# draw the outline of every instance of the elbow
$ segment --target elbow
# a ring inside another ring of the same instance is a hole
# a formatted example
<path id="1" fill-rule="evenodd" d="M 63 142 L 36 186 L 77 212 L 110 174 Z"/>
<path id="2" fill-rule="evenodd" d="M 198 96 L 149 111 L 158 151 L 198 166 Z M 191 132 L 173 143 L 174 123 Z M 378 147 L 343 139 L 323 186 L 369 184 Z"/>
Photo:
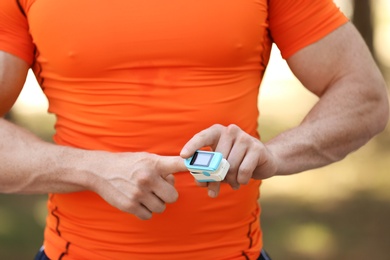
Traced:
<path id="1" fill-rule="evenodd" d="M 386 91 L 386 94 L 383 99 L 382 101 L 379 123 L 380 121 L 379 132 L 382 132 L 386 127 L 389 121 L 390 117 L 389 99 L 389 98 Z"/>
<path id="2" fill-rule="evenodd" d="M 373 118 L 371 125 L 371 131 L 373 136 L 378 134 L 385 130 L 385 129 L 388 124 L 390 116 L 389 107 L 389 99 L 387 93 L 386 94 L 381 96 L 381 97 L 378 101 L 373 109 L 372 114 L 374 115 Z"/>

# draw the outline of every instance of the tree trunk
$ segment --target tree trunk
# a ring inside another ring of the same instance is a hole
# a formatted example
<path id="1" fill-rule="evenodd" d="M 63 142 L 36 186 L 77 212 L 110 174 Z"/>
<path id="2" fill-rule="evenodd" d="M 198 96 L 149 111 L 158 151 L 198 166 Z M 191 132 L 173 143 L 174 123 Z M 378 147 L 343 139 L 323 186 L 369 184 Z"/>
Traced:
<path id="1" fill-rule="evenodd" d="M 366 42 L 372 54 L 375 56 L 373 40 L 373 34 L 374 28 L 373 26 L 372 15 L 371 0 L 354 0 L 354 5 L 353 16 L 352 21 Z"/>

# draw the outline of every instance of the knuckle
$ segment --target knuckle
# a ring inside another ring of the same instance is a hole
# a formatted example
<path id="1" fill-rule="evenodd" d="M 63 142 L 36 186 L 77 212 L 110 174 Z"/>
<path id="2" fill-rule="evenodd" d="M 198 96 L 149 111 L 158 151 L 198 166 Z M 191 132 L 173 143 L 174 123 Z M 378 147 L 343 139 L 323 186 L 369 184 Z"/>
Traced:
<path id="1" fill-rule="evenodd" d="M 150 173 L 146 172 L 141 172 L 143 173 L 138 174 L 137 179 L 137 185 L 138 183 L 139 187 L 143 187 L 148 186 L 150 185 L 152 181 L 151 180 L 152 177 Z M 140 192 L 139 189 L 138 192 Z"/>
<path id="2" fill-rule="evenodd" d="M 251 142 L 251 141 L 246 135 L 242 134 L 238 134 L 236 138 L 236 142 L 242 143 L 244 144 L 248 144 L 248 146 Z"/>
<path id="3" fill-rule="evenodd" d="M 207 134 L 204 130 L 202 131 L 201 131 L 197 133 L 193 136 L 193 139 L 197 140 L 201 139 L 200 140 L 204 138 Z"/>
<path id="4" fill-rule="evenodd" d="M 129 196 L 130 200 L 129 199 L 129 203 L 134 203 L 132 202 L 138 201 L 136 202 L 140 201 L 140 199 L 144 197 L 144 193 L 143 191 L 139 189 L 134 189 L 136 190 L 133 190 Z"/>
<path id="5" fill-rule="evenodd" d="M 252 148 L 253 146 L 254 151 L 257 152 L 261 150 L 261 145 L 258 144 L 262 144 L 260 140 L 255 138 L 251 136 L 249 140 L 251 145 Z"/>
<path id="6" fill-rule="evenodd" d="M 223 128 L 224 128 L 224 126 L 220 124 L 215 124 L 213 125 L 209 128 L 213 129 L 216 128 L 214 129 L 219 130 Z"/>
<path id="7" fill-rule="evenodd" d="M 158 155 L 146 152 L 139 152 L 137 153 L 138 159 L 138 163 L 141 163 L 143 165 L 150 165 L 156 163 L 159 157 Z"/>
<path id="8" fill-rule="evenodd" d="M 252 173 L 251 169 L 250 169 L 246 167 L 241 167 L 239 170 L 239 177 L 241 177 L 237 179 L 239 179 L 239 183 L 242 184 L 246 184 L 248 183 L 250 178 L 252 174 Z"/>
<path id="9" fill-rule="evenodd" d="M 231 124 L 227 126 L 226 129 L 228 133 L 236 133 L 241 130 L 238 126 L 234 124 Z"/>

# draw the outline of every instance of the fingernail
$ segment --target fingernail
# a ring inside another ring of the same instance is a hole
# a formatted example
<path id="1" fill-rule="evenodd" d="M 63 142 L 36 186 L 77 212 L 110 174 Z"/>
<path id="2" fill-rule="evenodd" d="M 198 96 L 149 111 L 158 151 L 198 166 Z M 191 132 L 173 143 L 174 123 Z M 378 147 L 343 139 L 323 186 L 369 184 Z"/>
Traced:
<path id="1" fill-rule="evenodd" d="M 233 186 L 232 189 L 234 190 L 238 190 L 240 187 L 240 185 L 236 185 L 238 186 Z"/>
<path id="2" fill-rule="evenodd" d="M 217 196 L 216 192 L 212 190 L 209 190 L 208 192 L 208 196 L 214 198 Z"/>

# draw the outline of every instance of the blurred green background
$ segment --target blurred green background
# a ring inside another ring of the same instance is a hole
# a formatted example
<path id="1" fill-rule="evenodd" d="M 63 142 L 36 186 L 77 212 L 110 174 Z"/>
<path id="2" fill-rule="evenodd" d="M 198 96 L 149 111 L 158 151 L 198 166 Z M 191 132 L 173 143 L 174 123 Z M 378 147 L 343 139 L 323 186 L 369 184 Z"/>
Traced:
<path id="1" fill-rule="evenodd" d="M 386 130 L 371 141 L 365 146 L 342 161 L 326 167 L 287 177 L 275 177 L 265 181 L 261 189 L 262 221 L 265 247 L 274 259 L 363 259 L 390 260 L 390 126 Z M 271 61 L 261 88 L 259 102 L 261 113 L 259 128 L 263 140 L 267 140 L 279 133 L 299 123 L 317 99 L 302 87 L 289 70 L 285 62 L 281 58 L 278 50 L 274 47 L 271 57 Z M 33 259 L 34 255 L 41 245 L 43 237 L 43 229 L 46 213 L 46 195 L 0 195 L 0 259 Z M 390 0 L 369 0 L 343 1 L 336 1 L 344 12 L 356 23 L 367 41 L 388 83 L 390 83 Z M 11 120 L 26 127 L 49 142 L 53 133 L 54 117 L 46 112 L 47 102 L 31 74 L 29 74 L 26 86 L 9 116 Z"/>

